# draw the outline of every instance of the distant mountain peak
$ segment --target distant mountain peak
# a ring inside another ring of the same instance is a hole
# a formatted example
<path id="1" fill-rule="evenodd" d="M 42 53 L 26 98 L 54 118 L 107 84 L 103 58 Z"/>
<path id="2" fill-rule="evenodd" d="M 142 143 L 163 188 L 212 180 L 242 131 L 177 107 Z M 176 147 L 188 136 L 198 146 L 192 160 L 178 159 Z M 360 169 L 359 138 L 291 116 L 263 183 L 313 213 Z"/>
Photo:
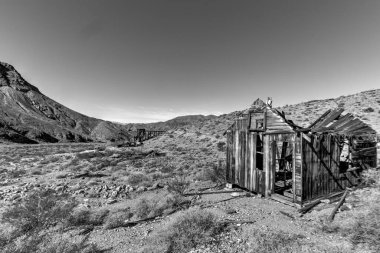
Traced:
<path id="1" fill-rule="evenodd" d="M 72 142 L 95 141 L 103 141 L 114 138 L 114 136 L 123 136 L 128 137 L 123 126 L 119 124 L 115 124 L 86 116 L 70 109 L 49 98 L 43 94 L 34 86 L 27 82 L 13 66 L 4 62 L 0 62 L 0 142 L 34 143 L 43 142 Z"/>
<path id="2" fill-rule="evenodd" d="M 3 86 L 8 86 L 19 91 L 21 91 L 26 92 L 31 90 L 40 93 L 40 92 L 37 87 L 34 86 L 29 83 L 23 79 L 23 78 L 17 71 L 13 66 L 7 63 L 3 62 L 0 61 L 0 87 Z"/>

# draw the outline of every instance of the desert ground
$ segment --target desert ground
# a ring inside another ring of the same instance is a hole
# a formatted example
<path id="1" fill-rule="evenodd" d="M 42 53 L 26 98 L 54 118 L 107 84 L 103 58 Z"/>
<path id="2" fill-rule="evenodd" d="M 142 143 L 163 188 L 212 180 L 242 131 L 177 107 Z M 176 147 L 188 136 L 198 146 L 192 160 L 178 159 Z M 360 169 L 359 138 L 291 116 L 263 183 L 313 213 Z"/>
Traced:
<path id="1" fill-rule="evenodd" d="M 379 252 L 380 226 L 380 173 L 376 169 L 368 171 L 365 186 L 351 191 L 332 223 L 326 220 L 337 203 L 322 203 L 306 214 L 300 214 L 297 209 L 240 189 L 227 189 L 223 178 L 224 154 L 225 148 L 221 136 L 203 136 L 202 131 L 191 133 L 182 128 L 147 141 L 140 147 L 117 147 L 100 143 L 74 144 L 4 145 L 0 147 L 0 196 L 2 220 L 0 241 L 3 252 Z M 168 145 L 173 135 L 180 135 L 184 138 Z"/>

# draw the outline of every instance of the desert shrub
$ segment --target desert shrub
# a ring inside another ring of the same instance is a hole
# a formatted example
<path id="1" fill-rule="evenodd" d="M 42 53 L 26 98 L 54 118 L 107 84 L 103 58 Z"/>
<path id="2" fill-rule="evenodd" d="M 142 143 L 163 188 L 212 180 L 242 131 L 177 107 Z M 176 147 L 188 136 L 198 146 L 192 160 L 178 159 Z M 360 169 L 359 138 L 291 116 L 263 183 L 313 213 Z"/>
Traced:
<path id="1" fill-rule="evenodd" d="M 32 169 L 30 173 L 32 175 L 43 175 L 44 173 L 39 169 Z"/>
<path id="2" fill-rule="evenodd" d="M 17 178 L 26 174 L 27 173 L 25 169 L 15 169 L 11 170 L 8 170 L 8 177 L 13 178 Z"/>
<path id="3" fill-rule="evenodd" d="M 267 231 L 255 230 L 252 234 L 254 245 L 251 246 L 250 252 L 261 253 L 273 252 L 278 253 L 294 252 L 294 248 L 300 248 L 298 239 L 304 237 L 299 235 L 294 234 L 290 234 L 282 231 Z"/>
<path id="4" fill-rule="evenodd" d="M 321 232 L 326 233 L 336 233 L 340 231 L 340 226 L 334 223 L 332 223 L 328 221 L 322 221 L 321 226 L 317 229 L 320 229 Z"/>
<path id="5" fill-rule="evenodd" d="M 363 172 L 363 183 L 365 186 L 369 186 L 378 187 L 380 188 L 380 170 L 374 169 L 368 169 Z"/>
<path id="6" fill-rule="evenodd" d="M 165 173 L 171 173 L 177 168 L 173 165 L 168 163 L 166 164 L 165 164 L 161 167 L 160 172 Z"/>
<path id="7" fill-rule="evenodd" d="M 59 179 L 66 178 L 70 176 L 70 174 L 68 173 L 61 173 L 57 175 L 56 178 Z"/>
<path id="8" fill-rule="evenodd" d="M 103 252 L 105 251 L 99 249 L 97 245 L 93 243 L 88 243 L 88 236 L 87 236 L 77 242 L 73 242 L 72 240 L 66 239 L 62 239 L 58 240 L 55 242 L 49 242 L 49 244 L 43 247 L 43 249 L 39 252 L 46 253 L 79 253 L 77 252 L 84 253 L 98 253 Z"/>
<path id="9" fill-rule="evenodd" d="M 111 162 L 107 160 L 101 162 L 97 164 L 96 163 L 94 170 L 97 171 L 102 170 L 102 169 L 111 165 Z"/>
<path id="10" fill-rule="evenodd" d="M 182 196 L 177 194 L 169 194 L 162 198 L 154 204 L 153 213 L 151 210 L 151 212 L 148 216 L 154 217 L 152 216 L 166 215 L 173 212 L 178 209 L 186 207 L 187 208 L 190 203 L 190 201 L 186 199 Z"/>
<path id="11" fill-rule="evenodd" d="M 217 143 L 217 147 L 218 151 L 222 152 L 226 151 L 225 150 L 226 143 L 222 141 L 220 141 Z"/>
<path id="12" fill-rule="evenodd" d="M 2 221 L 11 225 L 18 230 L 18 232 L 23 234 L 40 230 L 47 228 L 65 220 L 72 211 L 76 204 L 75 200 L 66 194 L 59 194 L 53 190 L 49 189 L 34 192 L 26 196 L 24 200 L 5 210 L 2 216 Z"/>
<path id="13" fill-rule="evenodd" d="M 131 218 L 132 218 L 133 214 L 130 210 L 130 208 L 125 208 L 127 209 L 120 210 L 116 212 L 110 214 L 105 221 L 104 227 L 107 229 L 113 229 L 122 226 L 127 221 Z"/>
<path id="14" fill-rule="evenodd" d="M 66 194 L 59 194 L 53 190 L 49 189 L 34 192 L 25 197 L 22 201 L 6 209 L 2 215 L 1 221 L 5 223 L 10 224 L 13 230 L 7 235 L 7 241 L 0 240 L 3 245 L 3 252 L 49 252 L 43 247 L 51 240 L 51 233 L 47 232 L 49 229 L 54 227 L 58 224 L 63 224 L 67 216 L 69 216 L 73 209 L 77 204 L 75 200 Z"/>
<path id="15" fill-rule="evenodd" d="M 152 200 L 142 199 L 137 203 L 134 209 L 135 217 L 139 219 L 143 219 L 157 216 L 166 215 L 171 213 L 182 208 L 188 208 L 190 201 L 180 195 L 170 193 L 164 197 L 157 200 L 155 199 Z"/>
<path id="16" fill-rule="evenodd" d="M 95 226 L 103 224 L 103 223 L 109 212 L 109 210 L 105 209 L 101 209 L 96 211 L 92 211 L 87 209 L 81 209 L 72 213 L 67 220 L 67 225 L 72 226 L 93 225 Z"/>
<path id="17" fill-rule="evenodd" d="M 40 161 L 40 164 L 45 164 L 54 163 L 58 161 L 59 161 L 59 157 L 53 156 L 49 156 L 50 157 L 46 157 L 44 160 Z"/>
<path id="18" fill-rule="evenodd" d="M 79 165 L 80 161 L 80 159 L 79 159 L 76 157 L 70 161 L 66 164 L 66 167 L 69 167 L 74 166 L 72 167 Z"/>
<path id="19" fill-rule="evenodd" d="M 165 176 L 160 172 L 154 172 L 150 174 L 150 175 L 152 179 L 153 180 L 155 181 L 159 179 L 161 179 Z"/>
<path id="20" fill-rule="evenodd" d="M 374 112 L 374 109 L 371 107 L 369 107 L 365 109 L 362 111 L 366 113 Z"/>
<path id="21" fill-rule="evenodd" d="M 190 184 L 190 182 L 186 180 L 186 177 L 184 176 L 176 176 L 168 182 L 168 191 L 174 193 L 178 194 L 183 195 L 188 188 Z"/>
<path id="22" fill-rule="evenodd" d="M 142 173 L 134 173 L 130 175 L 129 175 L 127 180 L 128 184 L 129 184 L 133 186 L 139 185 L 143 182 L 145 181 L 149 181 L 150 179 L 149 177 Z"/>
<path id="23" fill-rule="evenodd" d="M 155 206 L 155 202 L 147 200 L 148 199 L 142 198 L 144 199 L 139 200 L 135 207 L 135 216 L 140 219 L 144 219 L 148 217 L 150 215 L 148 214 L 154 213 Z"/>
<path id="24" fill-rule="evenodd" d="M 210 153 L 209 152 L 209 148 L 203 148 L 205 147 L 199 149 L 206 154 Z"/>
<path id="25" fill-rule="evenodd" d="M 167 244 L 167 252 L 187 252 L 193 248 L 199 245 L 203 245 L 214 240 L 218 234 L 222 232 L 224 225 L 218 222 L 214 214 L 207 211 L 201 210 L 188 210 L 179 216 L 167 226 L 167 228 L 160 232 L 162 240 Z"/>
<path id="26" fill-rule="evenodd" d="M 225 173 L 226 169 L 224 163 L 223 165 L 222 161 L 219 161 L 218 164 L 214 164 L 210 167 L 207 167 L 202 173 L 200 179 L 205 181 L 209 180 L 218 184 L 223 184 L 226 182 Z"/>

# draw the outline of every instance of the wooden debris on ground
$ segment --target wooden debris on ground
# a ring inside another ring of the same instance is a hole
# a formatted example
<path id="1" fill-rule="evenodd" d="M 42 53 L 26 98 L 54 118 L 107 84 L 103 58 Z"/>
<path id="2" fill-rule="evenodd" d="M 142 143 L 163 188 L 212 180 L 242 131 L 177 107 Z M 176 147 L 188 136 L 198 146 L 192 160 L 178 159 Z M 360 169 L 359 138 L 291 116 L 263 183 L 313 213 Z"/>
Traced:
<path id="1" fill-rule="evenodd" d="M 349 192 L 349 189 L 346 189 L 343 195 L 340 200 L 337 204 L 328 218 L 328 221 L 331 222 L 332 222 L 334 218 L 336 213 L 340 206 L 344 203 L 345 199 Z"/>
<path id="2" fill-rule="evenodd" d="M 72 176 L 73 179 L 77 178 L 86 177 L 104 177 L 108 176 L 108 175 L 100 173 L 91 173 L 87 171 L 88 172 L 86 172 Z"/>
<path id="3" fill-rule="evenodd" d="M 219 191 L 203 192 L 199 192 L 189 193 L 185 193 L 184 196 L 190 196 L 199 195 L 214 194 L 229 193 L 240 192 L 244 192 L 241 190 L 231 190 L 227 191 Z"/>
<path id="4" fill-rule="evenodd" d="M 296 218 L 292 215 L 286 212 L 280 210 L 279 213 L 281 213 L 281 214 L 286 216 L 292 219 L 293 220 Z"/>

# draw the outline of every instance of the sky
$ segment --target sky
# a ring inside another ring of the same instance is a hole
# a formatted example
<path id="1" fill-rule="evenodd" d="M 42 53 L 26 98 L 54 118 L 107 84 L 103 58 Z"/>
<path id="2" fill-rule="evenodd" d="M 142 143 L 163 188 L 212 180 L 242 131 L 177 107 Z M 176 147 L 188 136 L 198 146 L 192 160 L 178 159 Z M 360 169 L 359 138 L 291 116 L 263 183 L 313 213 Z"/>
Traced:
<path id="1" fill-rule="evenodd" d="M 150 122 L 163 121 L 177 116 L 192 114 L 217 115 L 247 108 L 257 98 L 273 97 L 273 107 L 319 99 L 333 98 L 366 90 L 380 88 L 380 1 L 359 0 L 300 0 L 296 1 L 284 0 L 113 0 L 0 0 L 0 61 L 12 64 L 26 80 L 37 87 L 45 95 L 70 108 L 86 115 L 106 120 L 121 122 Z"/>

